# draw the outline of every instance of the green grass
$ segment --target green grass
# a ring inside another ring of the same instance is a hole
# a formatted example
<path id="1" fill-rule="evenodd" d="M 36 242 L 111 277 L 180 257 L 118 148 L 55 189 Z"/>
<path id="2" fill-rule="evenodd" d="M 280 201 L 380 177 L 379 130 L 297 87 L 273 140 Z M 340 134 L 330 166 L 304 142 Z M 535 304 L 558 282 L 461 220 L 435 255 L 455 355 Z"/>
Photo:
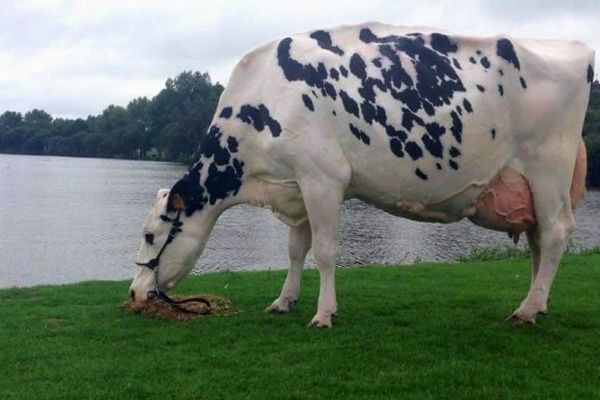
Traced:
<path id="1" fill-rule="evenodd" d="M 402 398 L 414 399 L 455 398 L 491 399 L 525 398 L 600 399 L 600 253 L 565 257 L 556 279 L 549 315 L 538 318 L 536 326 L 512 326 L 503 320 L 523 298 L 529 285 L 529 263 L 525 258 L 456 264 L 425 264 L 409 267 L 368 267 L 337 270 L 339 314 L 332 329 L 308 330 L 303 328 L 315 312 L 319 277 L 315 270 L 305 271 L 301 301 L 290 315 L 268 315 L 262 311 L 277 295 L 285 272 L 220 273 L 186 278 L 177 293 L 216 293 L 232 298 L 238 315 L 182 322 L 156 321 L 125 313 L 118 307 L 126 296 L 128 282 L 92 282 L 73 285 L 0 290 L 0 399 L 88 398 L 299 399 Z"/>

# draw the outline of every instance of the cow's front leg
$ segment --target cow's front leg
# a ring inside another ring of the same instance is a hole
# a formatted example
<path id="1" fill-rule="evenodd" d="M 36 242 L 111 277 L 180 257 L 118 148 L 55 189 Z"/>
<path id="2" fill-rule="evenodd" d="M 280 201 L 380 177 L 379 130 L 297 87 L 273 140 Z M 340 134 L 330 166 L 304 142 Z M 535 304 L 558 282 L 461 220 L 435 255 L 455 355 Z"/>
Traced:
<path id="1" fill-rule="evenodd" d="M 297 301 L 299 297 L 300 286 L 302 269 L 304 265 L 306 256 L 311 246 L 311 234 L 310 225 L 308 220 L 297 227 L 290 227 L 288 246 L 288 251 L 290 259 L 290 267 L 279 297 L 265 310 L 272 313 L 287 313 Z"/>
<path id="2" fill-rule="evenodd" d="M 320 273 L 320 287 L 317 312 L 307 327 L 332 327 L 331 318 L 337 311 L 337 305 L 335 289 L 335 267 L 338 245 L 338 230 L 340 223 L 340 210 L 343 199 L 343 188 L 333 183 L 326 184 L 321 182 L 309 186 L 302 192 L 311 225 L 313 254 Z"/>

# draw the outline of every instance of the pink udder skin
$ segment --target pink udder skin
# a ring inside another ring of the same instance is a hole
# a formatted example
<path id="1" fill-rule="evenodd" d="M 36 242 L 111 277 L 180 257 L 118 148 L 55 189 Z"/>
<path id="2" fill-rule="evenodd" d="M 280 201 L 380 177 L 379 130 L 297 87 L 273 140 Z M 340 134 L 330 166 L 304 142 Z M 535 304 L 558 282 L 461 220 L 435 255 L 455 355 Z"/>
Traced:
<path id="1" fill-rule="evenodd" d="M 490 183 L 475 202 L 476 213 L 471 219 L 477 224 L 490 229 L 508 232 L 510 237 L 518 242 L 519 234 L 527 230 L 536 223 L 536 219 L 532 194 L 528 183 L 524 176 L 511 168 L 505 167 Z M 571 202 L 573 210 L 585 195 L 585 181 L 587 164 L 585 144 L 582 139 L 579 144 L 570 191 Z"/>

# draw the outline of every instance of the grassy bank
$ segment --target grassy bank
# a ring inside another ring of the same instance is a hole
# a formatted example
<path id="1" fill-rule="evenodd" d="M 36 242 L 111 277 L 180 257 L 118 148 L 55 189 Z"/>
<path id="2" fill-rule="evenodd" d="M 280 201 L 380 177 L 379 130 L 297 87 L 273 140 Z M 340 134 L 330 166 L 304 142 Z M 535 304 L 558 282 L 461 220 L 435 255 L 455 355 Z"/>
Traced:
<path id="1" fill-rule="evenodd" d="M 216 293 L 232 298 L 238 315 L 183 322 L 153 321 L 123 313 L 119 306 L 126 296 L 128 282 L 95 282 L 72 285 L 0 291 L 0 398 L 120 398 L 193 398 L 197 399 L 270 398 L 324 399 L 328 398 L 600 398 L 600 253 L 565 257 L 555 283 L 549 316 L 540 317 L 536 326 L 512 327 L 503 320 L 525 295 L 529 284 L 529 267 L 527 259 L 464 263 L 452 266 L 424 264 L 414 267 L 370 267 L 338 270 L 338 300 L 340 312 L 331 330 L 307 330 L 303 328 L 315 311 L 318 286 L 318 273 L 312 269 L 305 273 L 301 301 L 290 315 L 267 315 L 262 311 L 276 295 L 284 278 L 284 272 L 222 273 L 187 278 L 177 293 Z"/>

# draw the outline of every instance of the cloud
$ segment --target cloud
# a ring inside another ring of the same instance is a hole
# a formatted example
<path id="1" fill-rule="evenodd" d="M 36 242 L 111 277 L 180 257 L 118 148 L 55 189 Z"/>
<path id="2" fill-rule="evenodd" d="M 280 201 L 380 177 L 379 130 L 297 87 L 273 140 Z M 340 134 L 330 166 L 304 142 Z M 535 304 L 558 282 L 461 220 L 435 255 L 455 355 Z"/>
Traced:
<path id="1" fill-rule="evenodd" d="M 153 96 L 162 88 L 165 80 L 184 70 L 208 71 L 215 81 L 226 83 L 234 64 L 243 54 L 262 43 L 294 33 L 321 27 L 372 20 L 404 25 L 424 25 L 470 35 L 491 35 L 502 32 L 516 37 L 561 38 L 581 40 L 600 50 L 600 3 L 594 1 L 564 2 L 506 0 L 501 2 L 466 0 L 461 2 L 426 0 L 374 0 L 367 3 L 342 1 L 305 0 L 301 2 L 224 0 L 220 1 L 181 1 L 167 3 L 160 1 L 87 1 L 76 2 L 53 0 L 15 1 L 4 4 L 0 19 L 0 112 L 7 109 L 24 112 L 33 108 L 43 108 L 54 115 L 74 117 L 100 113 L 108 104 L 124 104 L 138 96 Z"/>

